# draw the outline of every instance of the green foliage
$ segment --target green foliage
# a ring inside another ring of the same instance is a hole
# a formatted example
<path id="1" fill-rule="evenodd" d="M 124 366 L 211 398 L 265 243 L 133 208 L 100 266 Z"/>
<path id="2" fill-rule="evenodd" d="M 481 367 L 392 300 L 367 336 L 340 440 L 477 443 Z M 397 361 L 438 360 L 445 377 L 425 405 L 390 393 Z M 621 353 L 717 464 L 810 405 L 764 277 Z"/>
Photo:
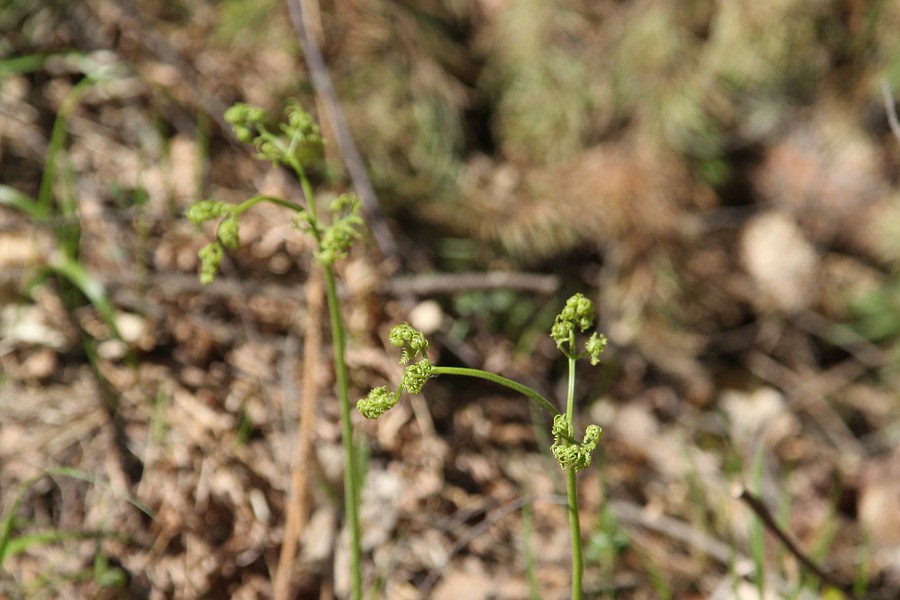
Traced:
<path id="1" fill-rule="evenodd" d="M 112 335 L 121 340 L 116 320 L 116 311 L 102 283 L 82 264 L 80 247 L 81 233 L 77 210 L 77 199 L 66 170 L 61 167 L 63 154 L 67 151 L 67 129 L 71 115 L 85 94 L 118 76 L 123 68 L 120 64 L 97 64 L 90 58 L 77 53 L 65 54 L 83 72 L 84 77 L 65 97 L 54 121 L 49 145 L 47 149 L 38 197 L 32 197 L 10 186 L 0 185 L 0 204 L 19 211 L 37 225 L 48 224 L 57 219 L 64 223 L 51 225 L 56 239 L 56 250 L 28 286 L 31 290 L 44 280 L 52 278 L 58 282 L 63 300 L 70 310 L 88 302 L 93 306 Z M 18 73 L 42 67 L 43 62 L 37 61 L 33 63 L 14 63 Z M 0 81 L 5 76 L 0 66 Z"/>
<path id="2" fill-rule="evenodd" d="M 541 407 L 550 411 L 554 416 L 551 432 L 554 439 L 551 452 L 567 475 L 567 486 L 572 544 L 573 571 L 572 598 L 581 599 L 581 579 L 583 567 L 575 474 L 591 465 L 591 456 L 599 442 L 602 431 L 600 427 L 592 424 L 587 427 L 582 441 L 578 442 L 573 436 L 574 376 L 574 361 L 583 356 L 590 356 L 591 364 L 596 364 L 606 344 L 606 338 L 595 333 L 589 338 L 584 354 L 578 355 L 575 350 L 575 330 L 583 332 L 594 324 L 594 313 L 592 303 L 580 293 L 569 298 L 551 328 L 551 335 L 569 362 L 569 389 L 566 413 L 562 414 L 548 401 L 533 389 L 498 375 L 478 369 L 435 366 L 425 355 L 428 343 L 423 334 L 407 323 L 395 325 L 389 333 L 390 344 L 402 349 L 400 364 L 406 364 L 421 355 L 421 360 L 405 367 L 399 388 L 393 392 L 386 386 L 375 388 L 364 398 L 357 401 L 357 411 L 368 419 L 377 418 L 397 403 L 403 391 L 418 395 L 431 377 L 443 374 L 481 378 L 503 385 L 521 393 Z"/>
<path id="3" fill-rule="evenodd" d="M 303 159 L 311 149 L 321 148 L 323 141 L 318 127 L 311 116 L 294 101 L 285 111 L 286 122 L 280 123 L 275 134 L 265 123 L 266 116 L 261 108 L 242 103 L 235 104 L 226 111 L 225 118 L 232 126 L 236 136 L 240 140 L 254 145 L 258 151 L 257 158 L 291 168 L 300 180 L 305 194 L 306 206 L 267 196 L 255 196 L 238 205 L 233 205 L 210 199 L 194 202 L 185 213 L 190 221 L 198 225 L 211 220 L 220 219 L 216 227 L 217 241 L 208 244 L 199 250 L 200 266 L 200 279 L 205 285 L 214 281 L 226 249 L 235 249 L 240 246 L 239 217 L 258 202 L 270 202 L 292 210 L 297 228 L 312 235 L 317 241 L 316 258 L 322 266 L 330 267 L 338 260 L 345 257 L 353 243 L 361 237 L 361 199 L 355 194 L 343 193 L 329 205 L 332 216 L 330 224 L 323 223 L 319 218 Z"/>
<path id="4" fill-rule="evenodd" d="M 453 198 L 465 167 L 467 134 L 466 112 L 473 106 L 472 87 L 479 67 L 470 56 L 471 48 L 459 34 L 471 25 L 462 19 L 473 10 L 470 2 L 399 3 L 388 0 L 367 0 L 365 10 L 350 16 L 342 46 L 342 60 L 335 61 L 334 79 L 351 127 L 364 155 L 376 187 L 393 189 L 393 196 L 421 206 L 422 198 Z"/>
<path id="5" fill-rule="evenodd" d="M 894 90 L 900 87 L 900 38 L 896 35 L 900 22 L 900 6 L 895 2 L 881 1 L 873 3 L 866 15 L 865 37 L 861 40 L 862 46 L 862 51 L 867 52 L 874 61 L 882 70 L 882 75 Z M 873 78 L 872 83 L 873 87 L 878 85 L 877 78 Z"/>
<path id="6" fill-rule="evenodd" d="M 871 341 L 880 342 L 900 339 L 900 279 L 895 279 L 878 288 L 850 299 L 850 310 L 854 317 L 853 326 L 860 334 Z"/>
<path id="7" fill-rule="evenodd" d="M 557 348 L 565 353 L 564 345 L 570 342 L 576 328 L 582 332 L 592 326 L 594 319 L 592 303 L 581 294 L 577 294 L 568 299 L 564 308 L 556 318 L 553 326 L 550 335 L 556 342 Z"/>
<path id="8" fill-rule="evenodd" d="M 362 597 L 361 554 L 361 537 L 359 521 L 359 490 L 363 476 L 361 463 L 353 443 L 348 390 L 349 384 L 344 354 L 345 338 L 333 267 L 337 260 L 346 256 L 353 242 L 361 236 L 361 200 L 355 194 L 343 194 L 331 203 L 332 221 L 327 224 L 320 220 L 315 196 L 306 171 L 307 163 L 311 154 L 321 149 L 323 142 L 319 129 L 310 115 L 295 102 L 285 109 L 285 119 L 274 131 L 266 123 L 265 113 L 261 108 L 242 103 L 236 104 L 226 111 L 225 118 L 232 126 L 238 139 L 257 148 L 257 158 L 290 168 L 299 179 L 306 205 L 268 196 L 254 196 L 237 205 L 229 205 L 213 200 L 204 200 L 194 203 L 186 212 L 187 218 L 197 225 L 219 218 L 216 228 L 216 239 L 199 250 L 201 283 L 207 284 L 214 281 L 226 249 L 236 249 L 240 244 L 239 217 L 257 203 L 270 202 L 292 211 L 297 228 L 311 235 L 316 243 L 315 257 L 324 272 L 333 343 L 337 393 L 340 405 L 345 464 L 344 475 L 344 502 L 350 536 L 351 597 L 358 600 Z M 389 400 L 381 392 L 372 393 L 371 406 L 367 409 L 364 402 L 362 410 L 376 416 L 388 408 Z"/>
<path id="9" fill-rule="evenodd" d="M 418 362 L 408 366 L 404 371 L 402 380 L 401 387 L 411 394 L 416 394 L 420 393 L 425 384 L 431 376 L 434 370 L 434 366 L 427 358 L 423 358 Z"/>
<path id="10" fill-rule="evenodd" d="M 551 336 L 556 342 L 558 349 L 568 356 L 570 351 L 566 349 L 566 344 L 573 344 L 576 328 L 580 333 L 593 326 L 594 316 L 592 303 L 580 294 L 576 294 L 569 299 L 561 313 L 557 316 L 551 331 Z M 590 357 L 591 365 L 596 366 L 599 362 L 600 356 L 606 347 L 607 341 L 605 335 L 594 332 L 585 343 L 585 354 Z"/>
<path id="11" fill-rule="evenodd" d="M 879 345 L 885 349 L 888 360 L 881 366 L 879 376 L 889 382 L 900 368 L 900 277 L 894 276 L 878 287 L 852 296 L 847 299 L 849 315 L 846 325 L 856 334 L 869 341 Z"/>
<path id="12" fill-rule="evenodd" d="M 422 333 L 407 323 L 403 323 L 392 327 L 389 337 L 390 344 L 402 349 L 400 364 L 405 364 L 420 354 L 424 356 L 425 351 L 429 344 Z"/>
<path id="13" fill-rule="evenodd" d="M 286 122 L 279 124 L 277 131 L 270 131 L 266 124 L 266 115 L 262 108 L 243 103 L 236 103 L 226 111 L 224 118 L 232 127 L 237 138 L 243 142 L 252 144 L 258 151 L 258 158 L 270 161 L 274 164 L 286 164 L 295 170 L 302 169 L 302 160 L 308 157 L 308 150 L 318 151 L 324 144 L 319 128 L 309 114 L 297 102 L 292 102 L 285 110 Z"/>
<path id="14" fill-rule="evenodd" d="M 193 223 L 198 225 L 210 220 L 215 219 L 223 215 L 233 213 L 234 206 L 222 202 L 211 200 L 203 200 L 192 205 L 186 212 L 186 217 Z"/>
<path id="15" fill-rule="evenodd" d="M 395 405 L 399 399 L 400 395 L 400 389 L 395 393 L 391 392 L 386 386 L 383 386 L 372 389 L 366 397 L 357 401 L 356 407 L 359 413 L 368 419 L 374 419 L 380 416 Z"/>
<path id="16" fill-rule="evenodd" d="M 359 228 L 363 223 L 361 216 L 361 199 L 355 194 L 342 194 L 330 204 L 332 219 L 330 225 L 320 232 L 313 222 L 313 218 L 310 212 L 304 212 L 298 215 L 295 224 L 299 229 L 320 235 L 320 246 L 315 255 L 316 259 L 323 265 L 332 265 L 338 260 L 346 257 L 351 246 L 361 235 Z"/>
<path id="17" fill-rule="evenodd" d="M 223 0 L 221 4 L 219 24 L 214 35 L 215 39 L 224 43 L 231 47 L 246 47 L 253 48 L 257 47 L 264 41 L 262 37 L 271 37 L 272 19 L 272 14 L 281 8 L 281 0 L 256 0 L 252 2 L 245 0 Z"/>
<path id="18" fill-rule="evenodd" d="M 10 186 L 0 185 L 0 205 L 4 205 L 17 210 L 37 223 L 49 216 L 47 210 L 35 199 Z"/>
<path id="19" fill-rule="evenodd" d="M 200 269 L 199 280 L 205 285 L 211 283 L 215 280 L 219 267 L 224 256 L 224 250 L 223 246 L 220 242 L 216 241 L 203 246 L 198 253 L 200 260 Z"/>
<path id="20" fill-rule="evenodd" d="M 602 431 L 598 425 L 589 425 L 586 429 L 582 443 L 573 442 L 570 437 L 573 427 L 566 415 L 560 414 L 554 417 L 553 426 L 551 430 L 554 440 L 550 450 L 558 462 L 562 470 L 573 469 L 577 472 L 583 470 L 591 465 L 591 456 L 599 441 Z"/>

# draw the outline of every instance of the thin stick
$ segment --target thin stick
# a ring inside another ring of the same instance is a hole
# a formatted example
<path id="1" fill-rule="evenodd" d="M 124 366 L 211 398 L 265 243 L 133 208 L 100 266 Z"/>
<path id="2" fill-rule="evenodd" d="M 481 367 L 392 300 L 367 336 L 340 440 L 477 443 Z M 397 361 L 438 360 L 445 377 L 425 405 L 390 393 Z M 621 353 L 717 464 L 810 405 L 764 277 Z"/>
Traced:
<path id="1" fill-rule="evenodd" d="M 857 598 L 851 586 L 841 582 L 825 571 L 803 552 L 791 538 L 777 523 L 769 510 L 761 500 L 750 492 L 743 486 L 737 485 L 733 491 L 734 497 L 741 500 L 750 507 L 763 523 L 796 558 L 810 571 L 823 582 L 841 591 L 852 598 Z"/>
<path id="2" fill-rule="evenodd" d="M 321 97 L 327 117 L 355 188 L 361 198 L 374 237 L 383 256 L 387 258 L 397 255 L 397 248 L 393 236 L 384 219 L 373 187 L 360 154 L 354 141 L 345 116 L 339 102 L 321 50 L 308 27 L 303 5 L 300 0 L 288 0 L 288 6 L 292 22 L 295 30 L 317 94 Z"/>
<path id="3" fill-rule="evenodd" d="M 418 275 L 392 278 L 384 284 L 383 289 L 391 295 L 400 296 L 406 294 L 413 294 L 426 297 L 444 293 L 457 293 L 474 290 L 510 289 L 518 291 L 547 295 L 555 293 L 560 287 L 559 278 L 553 275 L 547 275 L 532 273 L 492 271 L 494 272 L 478 272 Z"/>
<path id="4" fill-rule="evenodd" d="M 274 595 L 275 600 L 287 600 L 293 597 L 291 586 L 292 567 L 297 551 L 298 544 L 307 523 L 309 510 L 309 497 L 306 491 L 306 476 L 311 452 L 316 400 L 319 394 L 317 376 L 322 338 L 320 325 L 323 311 L 323 286 L 320 269 L 312 269 L 307 282 L 307 310 L 304 339 L 303 393 L 301 410 L 298 421 L 290 490 L 287 508 L 284 539 L 281 548 L 275 582 Z"/>
<path id="5" fill-rule="evenodd" d="M 894 136 L 900 141 L 900 121 L 898 118 L 891 91 L 887 80 L 882 80 L 882 91 L 887 115 L 890 128 Z"/>

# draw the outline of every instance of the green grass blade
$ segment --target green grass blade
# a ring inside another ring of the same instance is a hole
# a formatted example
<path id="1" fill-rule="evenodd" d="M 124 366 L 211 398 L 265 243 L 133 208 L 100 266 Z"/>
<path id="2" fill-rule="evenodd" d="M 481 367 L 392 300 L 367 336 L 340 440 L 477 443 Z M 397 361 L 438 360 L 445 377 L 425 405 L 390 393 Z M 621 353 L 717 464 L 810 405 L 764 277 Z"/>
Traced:
<path id="1" fill-rule="evenodd" d="M 50 268 L 57 273 L 67 279 L 78 288 L 96 309 L 110 331 L 117 339 L 122 340 L 121 334 L 116 324 L 114 308 L 102 283 L 87 271 L 81 263 L 68 256 L 61 256 L 51 261 Z"/>
<path id="2" fill-rule="evenodd" d="M 12 187 L 0 184 L 0 205 L 7 206 L 17 210 L 23 213 L 33 221 L 40 221 L 47 217 L 47 213 L 37 200 Z"/>
<path id="3" fill-rule="evenodd" d="M 38 53 L 34 54 L 7 58 L 0 61 L 0 82 L 10 77 L 27 73 L 31 73 L 43 69 L 45 62 L 55 53 Z"/>
<path id="4" fill-rule="evenodd" d="M 22 553 L 35 546 L 44 546 L 75 539 L 104 539 L 115 535 L 108 532 L 98 531 L 48 531 L 23 534 L 19 535 L 8 543 L 6 555 L 11 557 Z"/>
<path id="5" fill-rule="evenodd" d="M 12 532 L 15 520 L 15 516 L 25 491 L 35 481 L 32 480 L 26 484 L 25 489 L 20 492 L 13 503 L 8 513 L 0 523 L 0 570 L 2 570 L 3 563 L 6 556 L 9 552 L 12 544 Z"/>
<path id="6" fill-rule="evenodd" d="M 533 543 L 532 506 L 530 502 L 524 504 L 522 508 L 522 521 L 525 569 L 528 582 L 529 592 L 529 596 L 531 600 L 542 600 L 537 574 L 537 560 L 535 555 Z"/>

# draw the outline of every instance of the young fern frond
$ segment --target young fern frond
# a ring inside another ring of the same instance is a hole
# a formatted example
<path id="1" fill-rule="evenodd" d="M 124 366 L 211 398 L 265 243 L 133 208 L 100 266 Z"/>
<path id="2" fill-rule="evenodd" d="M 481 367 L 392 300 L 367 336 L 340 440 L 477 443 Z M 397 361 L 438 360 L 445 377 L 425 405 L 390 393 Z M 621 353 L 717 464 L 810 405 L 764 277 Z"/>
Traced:
<path id="1" fill-rule="evenodd" d="M 389 337 L 390 344 L 402 349 L 400 364 L 406 364 L 416 356 L 420 354 L 424 356 L 429 344 L 422 333 L 406 323 L 396 325 L 391 329 Z"/>
<path id="2" fill-rule="evenodd" d="M 205 285 L 211 283 L 215 280 L 219 267 L 224 256 L 224 249 L 222 245 L 219 241 L 215 241 L 204 246 L 199 250 L 198 255 L 200 259 L 200 267 L 199 280 Z"/>
<path id="3" fill-rule="evenodd" d="M 345 258 L 354 241 L 360 237 L 359 227 L 363 222 L 360 216 L 361 200 L 356 194 L 343 194 L 332 202 L 330 207 L 332 214 L 332 223 L 321 232 L 320 248 L 316 253 L 316 258 L 322 265 L 331 265 L 339 259 Z"/>
<path id="4" fill-rule="evenodd" d="M 357 401 L 357 410 L 368 419 L 376 418 L 394 406 L 404 391 L 411 394 L 419 394 L 430 378 L 443 374 L 470 376 L 491 380 L 524 394 L 554 415 L 554 424 L 551 431 L 554 437 L 552 451 L 563 470 L 574 466 L 578 472 L 591 464 L 591 453 L 596 449 L 602 429 L 595 425 L 588 426 L 583 441 L 579 443 L 573 439 L 571 418 L 555 409 L 552 404 L 532 389 L 483 370 L 454 367 L 441 367 L 433 364 L 425 355 L 429 343 L 422 333 L 407 323 L 402 323 L 391 328 L 389 339 L 391 344 L 401 349 L 400 364 L 407 364 L 419 356 L 423 357 L 417 362 L 409 365 L 404 369 L 399 388 L 393 393 L 384 386 L 372 390 L 367 397 Z M 594 314 L 591 302 L 579 293 L 568 300 L 564 309 L 556 318 L 551 333 L 561 351 L 569 358 L 589 357 L 592 365 L 596 365 L 608 341 L 603 334 L 593 333 L 585 343 L 585 351 L 579 355 L 566 345 L 573 339 L 575 330 L 583 331 L 593 325 Z"/>
<path id="5" fill-rule="evenodd" d="M 580 472 L 591 465 L 591 456 L 597 445 L 603 431 L 598 425 L 588 425 L 581 443 L 573 441 L 569 435 L 571 424 L 564 414 L 555 415 L 551 432 L 554 437 L 554 442 L 551 448 L 551 452 L 563 471 L 573 467 L 576 472 Z"/>
<path id="6" fill-rule="evenodd" d="M 366 398 L 359 399 L 356 406 L 359 413 L 369 419 L 375 419 L 394 406 L 399 400 L 402 391 L 392 392 L 385 386 L 381 386 L 370 391 Z"/>
<path id="7" fill-rule="evenodd" d="M 361 538 L 359 520 L 359 472 L 357 455 L 353 445 L 348 392 L 349 383 L 344 355 L 345 337 L 333 266 L 336 261 L 347 256 L 352 243 L 361 237 L 360 199 L 354 194 L 342 194 L 331 205 L 332 220 L 328 225 L 320 221 L 316 208 L 316 199 L 304 167 L 304 158 L 322 146 L 323 142 L 319 129 L 311 117 L 295 102 L 285 110 L 286 120 L 274 132 L 266 127 L 264 110 L 240 102 L 226 111 L 225 118 L 232 126 L 238 139 L 254 145 L 258 152 L 257 158 L 288 167 L 298 176 L 306 206 L 278 198 L 257 195 L 236 206 L 212 200 L 199 201 L 188 209 L 187 217 L 197 225 L 220 218 L 216 228 L 216 239 L 199 250 L 201 283 L 208 284 L 215 279 L 226 248 L 235 249 L 240 245 L 239 216 L 259 202 L 271 202 L 295 212 L 294 221 L 298 228 L 311 234 L 316 243 L 315 259 L 323 268 L 333 342 L 337 394 L 339 399 L 345 462 L 345 508 L 350 538 L 351 599 L 358 600 L 362 598 L 361 553 Z M 368 412 L 373 416 L 381 414 L 397 401 L 399 393 L 392 399 L 386 389 L 371 392 L 372 405 Z"/>
<path id="8" fill-rule="evenodd" d="M 186 212 L 186 217 L 193 223 L 197 225 L 230 213 L 235 209 L 234 205 L 212 200 L 203 200 L 193 204 Z"/>
<path id="9" fill-rule="evenodd" d="M 582 443 L 573 440 L 571 420 L 557 410 L 536 391 L 497 375 L 478 369 L 436 366 L 424 355 L 429 343 L 422 333 L 406 323 L 393 326 L 388 337 L 391 344 L 401 349 L 401 364 L 406 364 L 421 354 L 421 359 L 405 368 L 398 388 L 394 393 L 384 386 L 373 389 L 366 398 L 357 401 L 357 410 L 367 418 L 376 418 L 394 406 L 404 391 L 411 394 L 419 394 L 428 380 L 437 375 L 446 374 L 469 376 L 491 380 L 523 393 L 554 414 L 554 424 L 551 431 L 555 440 L 552 451 L 563 469 L 576 465 L 578 472 L 591 464 L 590 454 L 596 449 L 602 430 L 598 425 L 588 425 Z M 590 302 L 578 294 L 567 303 L 567 307 L 578 309 L 569 311 L 557 318 L 552 335 L 565 336 L 564 342 L 568 340 L 575 327 L 590 327 L 593 314 Z M 608 341 L 603 334 L 594 333 L 585 343 L 585 352 L 576 358 L 587 356 L 595 366 Z M 560 348 L 568 356 L 566 348 Z"/>
<path id="10" fill-rule="evenodd" d="M 592 365 L 596 365 L 607 343 L 606 336 L 594 332 L 586 341 L 583 352 L 577 352 L 575 342 L 576 329 L 580 334 L 594 325 L 594 313 L 592 303 L 580 293 L 569 298 L 552 326 L 550 334 L 569 363 L 569 381 L 566 413 L 562 413 L 535 390 L 516 382 L 483 370 L 457 367 L 442 367 L 434 365 L 425 355 L 428 343 L 423 334 L 407 323 L 396 325 L 391 329 L 389 339 L 391 344 L 401 349 L 401 364 L 407 364 L 421 354 L 421 360 L 405 367 L 399 388 L 393 392 L 385 386 L 373 389 L 366 398 L 358 400 L 357 409 L 365 418 L 375 419 L 397 404 L 403 391 L 418 395 L 430 378 L 442 374 L 468 376 L 490 380 L 521 393 L 554 415 L 552 433 L 555 440 L 550 450 L 560 466 L 567 474 L 567 486 L 572 544 L 572 599 L 582 598 L 581 582 L 583 569 L 576 480 L 575 474 L 591 466 L 591 457 L 600 440 L 602 429 L 594 424 L 588 426 L 581 442 L 574 439 L 573 414 L 575 360 L 588 357 Z"/>

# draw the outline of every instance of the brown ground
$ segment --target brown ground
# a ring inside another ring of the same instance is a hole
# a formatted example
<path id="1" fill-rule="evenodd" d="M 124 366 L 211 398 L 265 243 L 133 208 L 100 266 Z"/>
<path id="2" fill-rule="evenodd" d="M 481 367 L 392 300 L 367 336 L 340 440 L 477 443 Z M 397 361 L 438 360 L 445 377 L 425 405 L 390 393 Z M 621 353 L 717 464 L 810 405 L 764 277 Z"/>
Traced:
<path id="1" fill-rule="evenodd" d="M 879 93 L 880 56 L 890 64 L 890 10 L 875 15 L 871 31 L 853 1 L 842 8 L 802 6 L 808 21 L 842 39 L 792 37 L 782 74 L 808 77 L 798 90 L 787 76 L 695 91 L 728 70 L 709 57 L 745 57 L 726 37 L 730 17 L 721 6 L 654 30 L 665 3 L 559 2 L 551 14 L 533 2 L 321 2 L 325 55 L 400 252 L 384 256 L 368 236 L 339 267 L 354 398 L 400 377 L 387 329 L 400 320 L 431 327 L 434 360 L 494 370 L 560 398 L 566 376 L 546 331 L 567 296 L 579 290 L 594 300 L 611 344 L 599 369 L 580 368 L 578 423 L 603 425 L 602 450 L 580 480 L 588 597 L 757 598 L 753 512 L 735 495 L 744 484 L 765 502 L 797 543 L 839 582 L 865 582 L 857 591 L 877 599 L 900 596 L 900 450 L 898 174 L 900 139 L 892 137 Z M 273 596 L 292 474 L 303 473 L 312 501 L 291 578 L 296 598 L 342 597 L 348 584 L 341 502 L 342 453 L 326 317 L 316 316 L 309 243 L 278 208 L 262 204 L 241 222 L 242 247 L 226 259 L 220 279 L 208 288 L 196 283 L 197 251 L 211 236 L 183 219 L 185 207 L 200 197 L 237 202 L 258 192 L 296 198 L 299 188 L 289 175 L 259 162 L 222 127 L 221 113 L 235 99 L 263 105 L 275 116 L 289 97 L 314 111 L 318 105 L 282 2 L 10 1 L 0 13 L 0 192 L 0 457 L 0 552 L 0 597 L 249 598 Z M 549 600 L 569 596 L 569 542 L 562 473 L 546 455 L 547 422 L 521 399 L 489 385 L 442 378 L 374 423 L 356 419 L 357 441 L 368 449 L 363 507 L 364 581 L 376 598 L 532 598 L 529 581 Z M 770 532 L 762 537 L 766 598 L 823 596 L 799 563 Z M 46 266 L 59 264 L 74 227 L 78 260 L 107 293 L 123 340 L 115 339 L 99 308 Z M 317 382 L 312 459 L 293 465 L 306 364 Z M 312 175 L 323 198 L 349 188 L 339 149 L 332 143 Z M 30 216 L 6 205 L 10 188 L 36 198 L 49 165 L 56 165 L 50 213 Z M 87 72 L 103 78 L 72 105 L 66 103 Z M 309 347 L 311 317 L 326 339 L 320 350 Z M 53 123 L 62 113 L 64 141 L 52 140 Z M 692 108 L 709 118 L 678 126 Z M 507 272 L 505 281 L 459 273 Z M 571 80 L 593 103 L 566 94 Z M 704 155 L 699 134 L 720 140 Z M 533 51 L 537 75 L 519 68 Z M 511 80 L 539 90 L 518 95 Z M 544 22 L 556 33 L 538 45 Z"/>

